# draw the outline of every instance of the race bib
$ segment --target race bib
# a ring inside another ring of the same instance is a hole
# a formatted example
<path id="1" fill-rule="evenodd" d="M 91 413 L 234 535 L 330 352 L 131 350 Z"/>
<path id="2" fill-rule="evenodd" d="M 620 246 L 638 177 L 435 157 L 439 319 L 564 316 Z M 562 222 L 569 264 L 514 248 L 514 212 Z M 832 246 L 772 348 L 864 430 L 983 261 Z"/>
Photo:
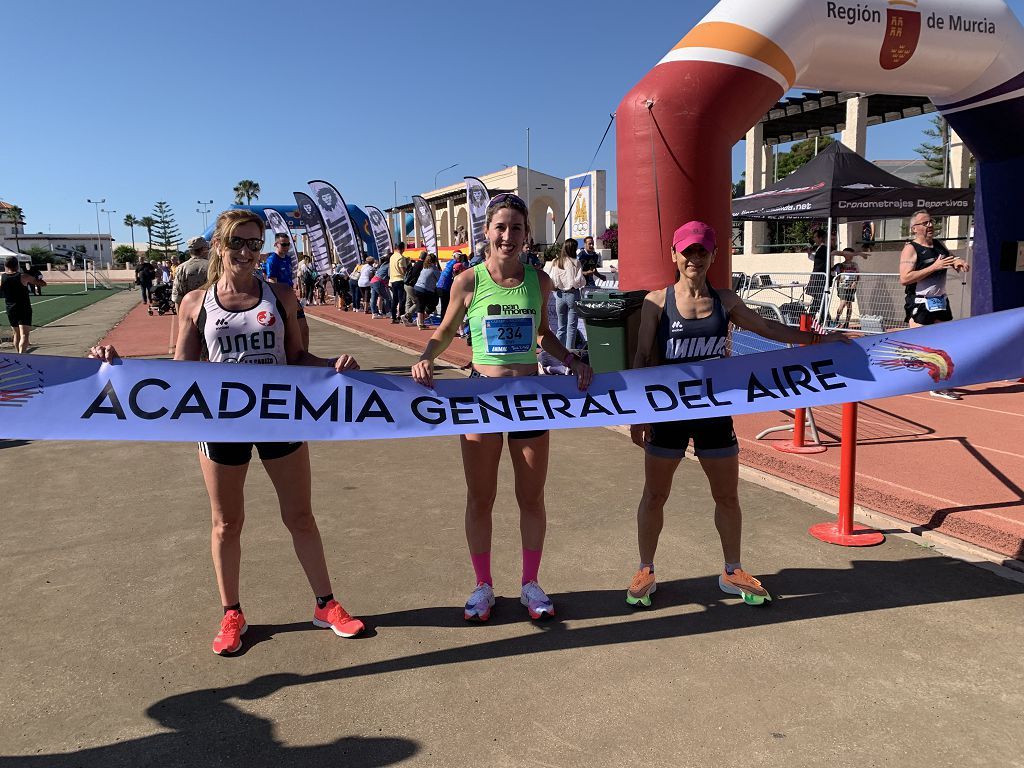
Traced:
<path id="1" fill-rule="evenodd" d="M 945 295 L 940 297 L 929 297 L 925 299 L 925 304 L 927 312 L 938 312 L 946 310 L 946 299 Z"/>
<path id="2" fill-rule="evenodd" d="M 532 315 L 515 317 L 507 316 L 484 317 L 483 328 L 486 353 L 492 355 L 499 355 L 523 353 L 531 350 L 536 336 L 534 328 L 534 319 Z"/>

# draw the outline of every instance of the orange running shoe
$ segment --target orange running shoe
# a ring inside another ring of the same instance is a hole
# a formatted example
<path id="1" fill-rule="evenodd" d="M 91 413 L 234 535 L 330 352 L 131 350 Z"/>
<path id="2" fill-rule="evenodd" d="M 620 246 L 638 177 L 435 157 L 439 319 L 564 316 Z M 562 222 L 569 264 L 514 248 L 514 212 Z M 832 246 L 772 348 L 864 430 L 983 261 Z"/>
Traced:
<path id="1" fill-rule="evenodd" d="M 220 629 L 213 642 L 212 649 L 215 654 L 224 655 L 236 653 L 242 646 L 241 636 L 247 630 L 247 626 L 244 615 L 241 611 L 232 609 L 227 611 L 223 616 Z"/>
<path id="2" fill-rule="evenodd" d="M 719 578 L 719 586 L 724 592 L 741 596 L 745 603 L 752 605 L 759 605 L 772 599 L 770 594 L 762 585 L 760 581 L 741 569 L 737 568 L 730 574 L 724 570 Z"/>
<path id="3" fill-rule="evenodd" d="M 331 628 L 336 635 L 346 638 L 351 638 L 360 634 L 365 628 L 363 622 L 356 618 L 351 617 L 336 600 L 330 600 L 322 609 L 317 607 L 314 612 L 313 625 L 322 628 Z"/>
<path id="4" fill-rule="evenodd" d="M 631 606 L 641 605 L 645 607 L 650 607 L 651 603 L 651 596 L 656 590 L 656 582 L 655 575 L 647 565 L 636 573 L 627 591 L 626 600 L 627 604 Z"/>

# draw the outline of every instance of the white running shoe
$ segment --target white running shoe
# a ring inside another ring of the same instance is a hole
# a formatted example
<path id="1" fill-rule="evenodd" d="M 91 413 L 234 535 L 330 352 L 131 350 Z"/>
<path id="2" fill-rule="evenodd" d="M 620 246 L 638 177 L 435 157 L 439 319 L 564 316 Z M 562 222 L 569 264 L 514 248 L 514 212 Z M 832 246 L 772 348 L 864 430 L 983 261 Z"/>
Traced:
<path id="1" fill-rule="evenodd" d="M 495 603 L 493 588 L 488 584 L 481 581 L 466 602 L 464 613 L 464 620 L 486 622 L 489 618 L 491 609 Z"/>
<path id="2" fill-rule="evenodd" d="M 521 603 L 528 608 L 529 614 L 531 618 L 537 620 L 546 616 L 555 616 L 555 610 L 552 602 L 541 587 L 534 580 L 522 586 L 521 597 Z"/>
<path id="3" fill-rule="evenodd" d="M 952 390 L 935 390 L 930 392 L 931 396 L 943 399 L 957 401 L 963 399 L 960 395 Z"/>

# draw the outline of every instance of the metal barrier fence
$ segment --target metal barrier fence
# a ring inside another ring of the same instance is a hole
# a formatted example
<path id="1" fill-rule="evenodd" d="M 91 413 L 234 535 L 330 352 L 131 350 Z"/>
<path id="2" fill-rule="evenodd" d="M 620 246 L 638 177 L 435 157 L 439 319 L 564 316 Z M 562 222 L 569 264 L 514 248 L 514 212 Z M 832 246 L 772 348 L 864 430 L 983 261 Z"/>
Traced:
<path id="1" fill-rule="evenodd" d="M 792 326 L 798 325 L 801 312 L 820 316 L 823 303 L 826 321 L 823 327 L 830 329 L 848 328 L 872 335 L 907 328 L 904 309 L 905 289 L 900 283 L 898 273 L 843 273 L 836 275 L 827 293 L 823 290 L 825 278 L 823 273 L 766 273 L 747 275 L 740 273 L 733 274 L 733 285 L 742 299 L 750 306 L 775 307 L 778 317 L 771 317 Z"/>
<path id="2" fill-rule="evenodd" d="M 825 293 L 824 289 L 825 277 L 824 273 L 761 272 L 742 278 L 738 293 L 744 300 L 777 306 L 785 324 L 799 325 L 799 315 L 819 309 L 821 298 Z"/>
<path id="3" fill-rule="evenodd" d="M 909 328 L 905 315 L 905 287 L 899 283 L 899 273 L 843 273 L 838 275 L 830 290 L 828 303 L 829 313 L 825 327 L 829 329 L 849 329 L 868 334 L 876 334 Z"/>

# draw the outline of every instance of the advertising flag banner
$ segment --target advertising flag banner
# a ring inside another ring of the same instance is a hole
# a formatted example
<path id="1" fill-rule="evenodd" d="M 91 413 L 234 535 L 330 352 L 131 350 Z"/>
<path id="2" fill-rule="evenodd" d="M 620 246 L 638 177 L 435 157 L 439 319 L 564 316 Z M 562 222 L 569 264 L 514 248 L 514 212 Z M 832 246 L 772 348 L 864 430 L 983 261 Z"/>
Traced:
<path id="1" fill-rule="evenodd" d="M 325 228 L 322 216 L 318 207 L 310 196 L 301 192 L 293 192 L 302 221 L 305 226 L 313 255 L 313 262 L 319 272 L 325 273 L 329 270 L 331 262 L 330 253 L 326 238 Z"/>
<path id="2" fill-rule="evenodd" d="M 431 390 L 404 376 L 355 371 L 339 375 L 331 368 L 129 359 L 109 364 L 82 358 L 0 354 L 0 439 L 203 441 L 238 442 L 377 439 L 601 426 L 695 419 L 852 402 L 1024 377 L 1024 308 L 886 334 L 708 361 L 598 374 L 584 393 L 573 376 L 532 376 L 439 380 Z M 224 341 L 234 351 L 263 341 L 241 333 Z M 720 342 L 717 336 L 686 341 L 707 351 Z"/>
<path id="3" fill-rule="evenodd" d="M 596 224 L 594 217 L 592 175 L 588 173 L 569 178 L 568 202 L 570 214 L 569 231 L 569 236 L 582 241 L 586 236 L 596 236 Z"/>
<path id="4" fill-rule="evenodd" d="M 296 274 L 298 263 L 298 256 L 296 246 L 289 227 L 283 216 L 277 211 L 270 208 L 265 208 L 264 214 L 275 235 L 284 235 L 288 237 L 291 244 L 290 255 L 290 260 L 292 273 Z"/>
<path id="5" fill-rule="evenodd" d="M 332 242 L 337 260 L 350 272 L 362 261 L 358 243 L 358 237 L 343 198 L 330 183 L 320 180 L 311 180 L 308 185 L 320 210 Z"/>
<path id="6" fill-rule="evenodd" d="M 389 259 L 393 252 L 393 248 L 391 236 L 384 213 L 380 209 L 373 206 L 366 206 L 365 208 L 368 216 L 373 237 L 377 250 L 378 254 L 381 259 Z"/>
<path id="7" fill-rule="evenodd" d="M 435 228 L 435 221 L 433 209 L 427 201 L 421 196 L 412 196 L 416 218 L 422 233 L 422 238 L 425 249 L 430 253 L 437 255 L 437 246 Z"/>
<path id="8" fill-rule="evenodd" d="M 465 180 L 470 223 L 469 240 L 470 253 L 471 257 L 476 255 L 478 244 L 486 243 L 485 228 L 486 210 L 490 200 L 489 192 L 481 180 L 475 177 L 467 176 Z"/>

